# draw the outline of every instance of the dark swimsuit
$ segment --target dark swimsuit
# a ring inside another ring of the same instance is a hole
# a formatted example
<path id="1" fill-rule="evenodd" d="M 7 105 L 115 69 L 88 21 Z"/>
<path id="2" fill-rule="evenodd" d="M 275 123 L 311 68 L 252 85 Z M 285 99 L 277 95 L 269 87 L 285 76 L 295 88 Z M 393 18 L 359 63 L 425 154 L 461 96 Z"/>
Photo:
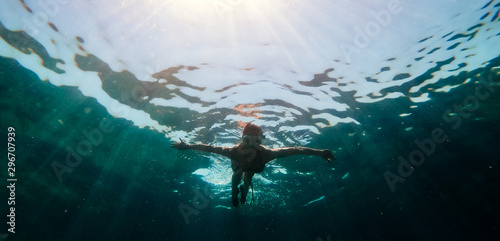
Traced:
<path id="1" fill-rule="evenodd" d="M 246 163 L 247 159 L 251 157 L 252 153 L 246 153 L 241 154 L 238 150 L 238 146 L 236 146 L 232 151 L 231 166 L 234 172 L 240 171 L 247 172 L 259 173 L 263 171 L 265 166 L 263 155 L 265 151 L 265 149 L 257 151 L 256 152 L 255 157 L 251 160 L 247 161 L 252 162 L 250 166 L 249 164 L 251 163 Z"/>

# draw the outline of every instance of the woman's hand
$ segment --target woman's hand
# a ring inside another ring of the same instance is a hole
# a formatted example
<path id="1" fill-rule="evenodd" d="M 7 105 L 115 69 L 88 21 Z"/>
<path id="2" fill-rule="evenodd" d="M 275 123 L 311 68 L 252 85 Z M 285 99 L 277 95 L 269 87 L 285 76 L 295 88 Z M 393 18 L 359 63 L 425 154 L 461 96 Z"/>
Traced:
<path id="1" fill-rule="evenodd" d="M 173 143 L 171 146 L 172 147 L 179 150 L 184 150 L 188 149 L 188 147 L 189 145 L 184 142 L 185 141 L 180 138 L 179 137 L 180 142 Z"/>
<path id="2" fill-rule="evenodd" d="M 327 162 L 331 162 L 329 161 L 335 160 L 335 158 L 332 151 L 327 149 L 323 150 L 322 149 L 321 157 L 327 161 Z"/>

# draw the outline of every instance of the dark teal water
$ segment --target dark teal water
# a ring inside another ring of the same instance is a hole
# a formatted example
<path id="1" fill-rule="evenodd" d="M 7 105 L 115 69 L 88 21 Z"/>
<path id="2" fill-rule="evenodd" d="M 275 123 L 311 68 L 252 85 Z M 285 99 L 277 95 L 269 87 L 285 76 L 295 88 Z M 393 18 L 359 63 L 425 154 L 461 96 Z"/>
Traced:
<path id="1" fill-rule="evenodd" d="M 315 174 L 304 179 L 290 180 L 284 185 L 273 185 L 274 189 L 291 189 L 287 206 L 262 211 L 257 205 L 236 209 L 217 208 L 218 204 L 229 206 L 228 201 L 208 197 L 195 208 L 192 202 L 195 188 L 204 193 L 205 184 L 199 177 L 191 174 L 196 168 L 209 166 L 208 160 L 193 153 L 178 154 L 160 134 L 150 130 L 139 129 L 127 121 L 113 118 L 93 99 L 84 97 L 73 87 L 56 87 L 40 80 L 30 71 L 22 67 L 13 59 L 1 58 L 2 128 L 5 137 L 8 125 L 16 128 L 16 167 L 18 179 L 16 193 L 16 234 L 9 234 L 8 240 L 250 240 L 316 240 L 317 236 L 326 241 L 328 235 L 333 240 L 494 240 L 498 234 L 498 212 L 499 176 L 497 163 L 499 106 L 498 75 L 491 78 L 494 90 L 487 100 L 479 102 L 477 110 L 472 111 L 456 130 L 442 119 L 442 114 L 474 93 L 479 84 L 462 87 L 452 95 L 435 96 L 412 114 L 416 128 L 410 133 L 398 128 L 399 123 L 386 112 L 384 104 L 360 106 L 360 112 L 374 116 L 367 126 L 346 125 L 340 126 L 314 140 L 312 147 L 325 148 L 342 146 L 344 151 L 336 153 L 337 161 L 329 165 L 313 158 L 300 158 L 300 163 L 291 158 L 279 161 L 290 170 L 310 170 Z M 69 173 L 63 173 L 64 181 L 59 183 L 50 164 L 55 160 L 64 160 L 67 153 L 65 146 L 75 145 L 85 137 L 80 130 L 93 130 L 103 118 L 111 120 L 114 130 L 103 137 L 101 144 L 88 155 Z M 388 170 L 397 174 L 399 154 L 407 158 L 411 151 L 418 149 L 413 140 L 430 138 L 435 128 L 441 128 L 447 137 L 444 143 L 436 145 L 434 153 L 425 159 L 404 182 L 396 184 L 396 192 L 391 192 L 383 175 Z M 178 207 L 183 203 L 197 211 L 189 216 L 190 224 L 186 223 Z M 392 125 L 395 129 L 383 131 L 374 128 L 380 125 Z M 354 131 L 365 131 L 365 136 L 351 137 L 347 134 Z M 293 190 L 300 181 L 305 189 L 295 195 Z M 306 206 L 302 204 L 321 196 L 325 198 Z M 491 72 L 486 69 L 477 72 L 484 76 L 490 76 Z M 349 177 L 343 179 L 339 174 L 349 171 Z M 410 103 L 401 102 L 402 109 Z M 335 166 L 335 171 L 325 171 Z M 4 188 L 2 197 L 7 196 Z M 68 124 L 61 125 L 58 120 Z"/>
<path id="2" fill-rule="evenodd" d="M 341 101 L 352 107 L 346 112 L 333 114 L 353 118 L 362 124 L 345 123 L 322 129 L 321 134 L 313 136 L 307 147 L 334 150 L 337 161 L 326 163 L 318 157 L 296 156 L 275 161 L 277 165 L 268 166 L 259 179 L 254 180 L 254 203 L 231 209 L 229 184 L 215 185 L 192 173 L 199 169 L 228 164 L 226 160 L 192 151 L 180 152 L 170 147 L 172 141 L 156 130 L 138 127 L 130 120 L 113 117 L 104 106 L 93 98 L 85 96 L 77 87 L 57 86 L 41 79 L 35 72 L 22 66 L 17 59 L 0 56 L 0 79 L 2 143 L 7 146 L 8 127 L 15 128 L 16 181 L 15 202 L 15 233 L 8 232 L 9 189 L 3 187 L 0 192 L 3 222 L 0 231 L 0 240 L 332 240 L 498 240 L 500 225 L 498 199 L 500 195 L 499 150 L 500 93 L 499 57 L 485 61 L 485 66 L 469 71 L 464 71 L 427 86 L 430 100 L 419 103 L 417 109 L 410 98 L 389 99 L 372 103 L 359 103 L 350 92 L 339 91 Z M 151 114 L 159 123 L 188 131 L 209 124 L 225 122 L 220 116 L 232 114 L 231 110 L 216 110 L 203 114 L 186 108 L 155 107 L 145 101 L 137 101 L 126 94 L 140 83 L 129 72 L 113 72 L 105 62 L 92 55 L 86 56 L 74 55 L 80 70 L 99 74 L 104 91 L 119 102 Z M 21 32 L 10 31 L 2 26 L 0 36 L 15 48 L 40 55 L 46 69 L 61 73 L 56 64 L 59 60 L 50 57 L 43 45 Z M 434 68 L 397 88 L 404 93 L 439 72 L 448 62 L 439 62 Z M 206 143 L 218 143 L 218 132 L 205 129 L 195 140 Z M 274 133 L 277 140 L 266 140 L 263 144 L 285 143 L 287 136 Z M 7 160 L 3 159 L 1 181 L 7 187 Z M 183 93 L 158 91 L 159 85 L 151 89 L 155 96 Z M 460 85 L 449 92 L 431 91 L 450 85 Z M 321 76 L 317 77 L 304 86 L 322 85 Z M 203 102 L 191 96 L 183 96 L 195 103 Z M 274 132 L 278 129 L 264 129 L 264 133 Z M 226 170 L 220 180 L 231 174 Z M 400 113 L 412 113 L 402 119 Z M 239 132 L 238 126 L 233 125 L 234 132 Z M 275 100 L 276 105 L 288 105 Z M 299 123 L 309 120 L 304 117 Z M 179 82 L 179 86 L 189 85 Z"/>

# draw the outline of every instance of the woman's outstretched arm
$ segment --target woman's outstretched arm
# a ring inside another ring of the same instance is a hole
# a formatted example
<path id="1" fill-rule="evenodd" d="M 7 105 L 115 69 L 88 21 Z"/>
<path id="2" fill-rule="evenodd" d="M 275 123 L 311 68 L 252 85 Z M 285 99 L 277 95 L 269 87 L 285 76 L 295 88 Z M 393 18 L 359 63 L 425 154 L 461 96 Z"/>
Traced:
<path id="1" fill-rule="evenodd" d="M 172 144 L 172 147 L 179 150 L 196 150 L 200 151 L 213 153 L 221 155 L 228 157 L 230 157 L 231 153 L 231 147 L 227 147 L 213 146 L 205 144 L 188 144 L 183 141 L 185 140 L 180 139 L 181 142 L 177 142 Z"/>
<path id="2" fill-rule="evenodd" d="M 272 160 L 273 159 L 291 156 L 294 155 L 313 155 L 318 156 L 324 159 L 328 162 L 329 162 L 336 159 L 335 158 L 332 151 L 327 149 L 316 149 L 304 147 L 287 147 L 283 148 L 279 148 L 271 149 Z"/>

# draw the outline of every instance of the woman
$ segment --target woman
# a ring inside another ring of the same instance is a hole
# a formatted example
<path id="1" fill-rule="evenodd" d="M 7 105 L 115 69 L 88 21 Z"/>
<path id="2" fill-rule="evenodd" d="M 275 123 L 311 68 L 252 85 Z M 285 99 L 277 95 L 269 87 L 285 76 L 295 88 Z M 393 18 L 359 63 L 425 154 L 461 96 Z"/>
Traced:
<path id="1" fill-rule="evenodd" d="M 323 150 L 304 147 L 291 147 L 270 149 L 261 145 L 263 139 L 265 138 L 260 127 L 249 122 L 243 130 L 242 143 L 232 147 L 227 147 L 213 146 L 205 144 L 188 144 L 182 141 L 171 145 L 178 150 L 195 150 L 219 154 L 227 157 L 231 159 L 231 166 L 233 171 L 232 182 L 232 200 L 234 208 L 238 206 L 238 195 L 241 190 L 241 204 L 245 203 L 247 194 L 254 174 L 262 172 L 266 164 L 274 159 L 296 155 L 315 155 L 323 158 L 328 162 L 335 159 L 331 150 Z M 239 189 L 238 186 L 241 181 L 242 175 L 244 179 L 244 183 Z"/>

